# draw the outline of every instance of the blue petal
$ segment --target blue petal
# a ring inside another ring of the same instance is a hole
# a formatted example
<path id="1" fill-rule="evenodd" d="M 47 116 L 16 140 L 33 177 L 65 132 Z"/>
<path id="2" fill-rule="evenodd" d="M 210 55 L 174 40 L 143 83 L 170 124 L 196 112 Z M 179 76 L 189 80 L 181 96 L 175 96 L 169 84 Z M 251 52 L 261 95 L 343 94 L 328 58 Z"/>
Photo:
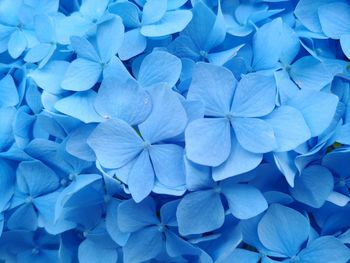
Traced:
<path id="1" fill-rule="evenodd" d="M 258 74 L 249 74 L 244 76 L 240 81 L 237 86 L 232 103 L 231 112 L 233 116 L 242 117 L 260 117 L 269 114 L 273 110 L 275 106 L 276 88 L 275 79 L 272 77 L 267 77 L 257 73 Z"/>
<path id="2" fill-rule="evenodd" d="M 221 262 L 224 263 L 228 263 L 232 262 L 239 263 L 255 263 L 259 262 L 260 258 L 260 256 L 258 253 L 243 249 L 239 248 L 236 248 L 226 259 Z"/>
<path id="3" fill-rule="evenodd" d="M 186 129 L 185 133 L 186 145 L 186 154 L 188 158 L 192 161 L 199 164 L 211 166 L 217 166 L 223 163 L 227 159 L 229 155 L 231 150 L 230 125 L 228 120 L 221 118 L 204 118 L 202 119 L 198 119 L 191 122 Z"/>
<path id="4" fill-rule="evenodd" d="M 332 94 L 322 92 L 302 90 L 293 97 L 287 104 L 296 108 L 301 111 L 306 122 L 310 129 L 312 137 L 317 136 L 324 132 L 331 123 L 336 112 L 337 107 L 338 103 L 338 97 Z"/>
<path id="5" fill-rule="evenodd" d="M 129 239 L 127 243 L 123 248 L 124 256 L 124 262 L 137 263 L 146 261 L 156 257 L 161 251 L 163 246 L 162 234 L 158 230 L 156 226 L 152 226 L 141 230 L 132 234 Z"/>
<path id="6" fill-rule="evenodd" d="M 252 65 L 255 70 L 261 70 L 274 68 L 276 66 L 281 54 L 282 45 L 280 45 L 281 37 L 282 37 L 283 23 L 281 18 L 277 18 L 277 19 L 265 24 L 256 31 L 258 32 L 254 35 L 253 42 L 253 50 L 254 56 Z"/>
<path id="7" fill-rule="evenodd" d="M 121 17 L 126 28 L 135 28 L 139 26 L 140 26 L 140 19 L 139 15 L 140 11 L 137 5 L 131 2 L 118 2 L 110 4 L 109 9 L 110 12 L 117 15 Z"/>
<path id="8" fill-rule="evenodd" d="M 94 19 L 95 18 L 100 18 L 104 13 L 108 5 L 109 1 L 110 0 L 85 0 L 80 7 L 80 9 L 79 11 L 88 18 Z"/>
<path id="9" fill-rule="evenodd" d="M 224 181 L 220 186 L 222 187 L 222 191 L 225 196 L 227 200 L 229 205 L 230 211 L 236 218 L 241 219 L 248 219 L 254 217 L 259 214 L 266 210 L 268 206 L 267 202 L 261 192 L 256 188 L 252 186 L 244 184 L 236 184 L 229 181 Z"/>
<path id="10" fill-rule="evenodd" d="M 212 187 L 214 183 L 211 176 L 211 171 L 210 167 L 204 166 L 199 165 L 192 162 L 185 158 L 186 183 L 187 189 L 192 191 L 208 189 Z"/>
<path id="11" fill-rule="evenodd" d="M 323 63 L 311 56 L 305 56 L 300 59 L 294 63 L 291 67 L 290 72 L 290 76 L 299 87 L 303 89 L 320 90 L 328 84 L 330 84 L 333 78 L 332 74 L 328 70 Z"/>
<path id="12" fill-rule="evenodd" d="M 101 60 L 103 63 L 107 63 L 112 57 L 116 55 L 119 49 L 123 42 L 124 36 L 124 26 L 120 17 L 116 15 L 116 17 L 100 24 L 98 26 L 96 33 L 97 45 Z"/>
<path id="13" fill-rule="evenodd" d="M 15 210 L 11 215 L 7 222 L 7 225 L 9 229 L 19 229 L 33 231 L 37 229 L 38 225 L 38 221 L 36 212 L 32 204 L 24 204 Z"/>
<path id="14" fill-rule="evenodd" d="M 11 75 L 8 74 L 0 80 L 0 95 L 1 93 L 0 102 L 0 107 L 16 106 L 19 102 L 19 95 L 14 81 Z"/>
<path id="15" fill-rule="evenodd" d="M 166 83 L 169 87 L 173 87 L 179 79 L 181 71 L 182 64 L 180 59 L 173 55 L 164 51 L 155 51 L 150 54 L 144 58 L 141 65 L 138 76 L 138 80 L 141 86 L 145 88 L 149 87 L 155 84 L 162 82 Z"/>
<path id="16" fill-rule="evenodd" d="M 228 158 L 224 163 L 217 167 L 213 167 L 213 179 L 216 181 L 224 180 L 224 179 L 244 173 L 254 169 L 259 165 L 262 159 L 263 154 L 252 153 L 244 149 L 238 142 L 236 138 L 231 136 L 231 152 Z"/>
<path id="17" fill-rule="evenodd" d="M 34 23 L 35 31 L 36 35 L 41 43 L 44 43 L 55 42 L 54 25 L 52 19 L 47 15 L 36 15 L 34 18 Z"/>
<path id="18" fill-rule="evenodd" d="M 91 241 L 92 240 L 86 239 L 80 244 L 78 251 L 78 254 L 79 262 L 84 263 L 101 263 L 99 262 L 113 263 L 117 262 L 118 256 L 118 252 L 116 248 L 113 249 L 105 248 L 101 245 Z"/>
<path id="19" fill-rule="evenodd" d="M 169 11 L 165 13 L 161 20 L 154 24 L 142 26 L 141 29 L 141 34 L 147 37 L 159 37 L 168 35 L 182 31 L 185 28 L 192 18 L 192 12 L 188 10 L 177 10 L 173 11 Z"/>
<path id="20" fill-rule="evenodd" d="M 137 82 L 133 80 L 130 80 L 125 83 L 119 83 L 112 79 L 104 79 L 99 89 L 94 106 L 96 110 L 101 117 L 114 119 L 117 118 L 122 119 L 131 125 L 135 125 L 144 121 L 150 113 L 152 109 L 152 102 L 149 94 L 138 86 Z"/>
<path id="21" fill-rule="evenodd" d="M 315 263 L 322 262 L 343 263 L 347 262 L 350 258 L 350 252 L 349 248 L 344 245 L 340 240 L 332 236 L 324 236 L 319 238 L 318 238 L 310 243 L 305 249 L 300 252 L 298 256 L 302 262 Z"/>
<path id="22" fill-rule="evenodd" d="M 224 51 L 213 53 L 208 54 L 208 61 L 213 64 L 216 65 L 222 66 L 223 65 L 237 55 L 237 52 L 244 46 L 243 44 L 238 46 Z"/>
<path id="23" fill-rule="evenodd" d="M 121 232 L 121 231 L 117 222 L 118 218 L 118 208 L 121 202 L 122 201 L 113 198 L 108 204 L 107 206 L 106 217 L 106 230 L 112 239 L 118 244 L 122 246 L 126 244 L 128 237 L 129 239 L 129 235 L 130 234 Z"/>
<path id="24" fill-rule="evenodd" d="M 42 60 L 46 57 L 52 54 L 55 48 L 53 48 L 55 47 L 51 44 L 42 43 L 35 46 L 28 51 L 24 58 L 24 61 L 32 63 L 34 63 L 38 62 Z"/>
<path id="25" fill-rule="evenodd" d="M 269 123 L 261 119 L 255 118 L 235 118 L 231 121 L 233 126 L 237 139 L 241 146 L 247 150 L 254 153 L 263 153 L 268 152 L 274 150 L 277 146 L 276 138 L 272 127 Z"/>
<path id="26" fill-rule="evenodd" d="M 179 231 L 181 235 L 200 234 L 214 230 L 222 226 L 224 222 L 225 216 L 224 210 L 223 206 L 221 202 L 220 195 L 212 190 L 205 191 L 199 191 L 190 193 L 184 196 L 180 202 L 177 209 L 176 215 L 178 221 Z"/>
<path id="27" fill-rule="evenodd" d="M 27 47 L 27 40 L 24 33 L 22 31 L 18 30 L 16 30 L 11 36 L 8 43 L 8 51 L 11 57 L 15 59 L 19 57 Z"/>
<path id="28" fill-rule="evenodd" d="M 1 193 L 0 204 L 0 211 L 3 211 L 5 207 L 6 207 L 12 196 L 14 192 L 15 182 L 15 175 L 14 171 L 8 163 L 1 159 L 0 160 L 0 190 L 2 194 Z"/>
<path id="29" fill-rule="evenodd" d="M 155 23 L 159 21 L 164 15 L 167 9 L 167 0 L 147 0 L 143 7 L 142 18 L 142 24 L 145 25 Z"/>
<path id="30" fill-rule="evenodd" d="M 100 125 L 94 130 L 90 136 L 87 141 L 89 145 L 94 151 L 101 165 L 107 168 L 119 168 L 123 166 L 132 160 L 142 151 L 143 147 L 143 142 L 142 140 L 133 129 L 132 127 L 125 122 L 121 120 L 110 120 L 100 124 Z"/>
<path id="31" fill-rule="evenodd" d="M 183 132 L 187 123 L 187 116 L 185 110 L 176 93 L 161 84 L 150 91 L 152 100 L 152 112 L 144 122 L 139 125 L 140 131 L 144 139 L 150 143 L 158 142 L 167 139 L 169 139 L 178 135 Z"/>
<path id="32" fill-rule="evenodd" d="M 72 47 L 76 53 L 77 53 L 78 57 L 82 58 L 96 62 L 99 62 L 100 60 L 99 56 L 93 45 L 85 38 L 77 36 L 73 36 L 70 38 L 70 42 Z"/>
<path id="33" fill-rule="evenodd" d="M 102 72 L 102 66 L 98 63 L 94 62 L 84 59 L 79 58 L 70 63 L 68 68 L 61 84 L 62 88 L 68 90 L 78 91 L 82 91 L 87 90 L 91 88 L 96 84 L 100 77 Z"/>
<path id="34" fill-rule="evenodd" d="M 302 171 L 300 176 L 296 177 L 295 182 L 294 188 L 291 188 L 290 191 L 293 197 L 298 201 L 308 205 L 315 208 L 320 208 L 325 202 L 333 190 L 333 177 L 330 171 L 326 168 L 322 166 L 317 165 L 313 165 L 306 168 Z"/>
<path id="35" fill-rule="evenodd" d="M 259 239 L 266 248 L 274 252 L 276 252 L 286 257 L 290 257 L 294 256 L 299 252 L 301 245 L 305 242 L 309 235 L 310 228 L 308 220 L 300 213 L 290 208 L 277 204 L 272 204 L 258 224 L 258 231 Z"/>
<path id="36" fill-rule="evenodd" d="M 187 97 L 190 100 L 199 100 L 204 102 L 205 108 L 205 115 L 210 116 L 224 116 L 229 112 L 234 91 L 235 91 L 236 81 L 232 73 L 228 70 L 226 68 L 200 62 L 201 63 L 197 63 L 193 71 L 191 86 L 190 86 Z"/>
<path id="37" fill-rule="evenodd" d="M 27 75 L 32 78 L 39 87 L 53 94 L 57 94 L 62 93 L 63 90 L 61 88 L 61 83 L 64 77 L 65 73 L 68 68 L 70 64 L 68 62 L 64 61 L 55 60 L 50 62 L 43 68 L 34 70 Z"/>
<path id="38" fill-rule="evenodd" d="M 340 38 L 341 47 L 343 51 L 343 53 L 348 57 L 346 58 L 350 59 L 350 33 L 345 35 L 342 35 Z"/>
<path id="39" fill-rule="evenodd" d="M 100 122 L 104 119 L 97 114 L 94 108 L 94 102 L 97 96 L 96 92 L 92 90 L 87 90 L 89 91 L 77 92 L 70 96 L 64 98 L 55 103 L 55 107 L 58 111 L 67 115 L 78 119 L 86 123 L 96 122 Z"/>
<path id="40" fill-rule="evenodd" d="M 277 147 L 274 151 L 287 151 L 291 150 L 295 148 L 306 141 L 311 138 L 311 133 L 305 121 L 301 112 L 294 108 L 289 106 L 281 106 L 275 110 L 270 114 L 264 118 L 273 128 L 277 143 Z"/>
<path id="41" fill-rule="evenodd" d="M 337 3 L 332 3 L 320 6 L 318 10 L 318 13 L 323 33 L 329 37 L 335 39 L 339 39 L 342 35 L 350 33 L 350 5 L 346 3 L 336 2 Z"/>
<path id="42" fill-rule="evenodd" d="M 139 203 L 135 203 L 135 201 L 131 199 L 124 201 L 119 205 L 118 210 L 118 222 L 114 223 L 118 223 L 119 227 L 122 232 L 134 232 L 142 229 L 148 226 L 157 224 L 159 221 L 156 216 L 156 210 L 155 203 L 150 196 Z"/>
<path id="43" fill-rule="evenodd" d="M 124 61 L 134 57 L 140 54 L 146 49 L 147 43 L 147 38 L 140 34 L 140 29 L 136 28 L 125 33 L 124 38 L 124 40 L 118 52 L 120 59 Z"/>
<path id="44" fill-rule="evenodd" d="M 160 183 L 171 188 L 175 188 L 180 186 L 185 185 L 185 175 L 183 157 L 184 159 L 184 149 L 180 146 L 173 144 L 161 144 L 157 145 L 152 145 L 149 150 L 149 152 L 152 162 L 155 173 L 157 178 Z"/>
<path id="45" fill-rule="evenodd" d="M 42 163 L 43 162 L 37 161 L 27 161 L 19 164 L 17 171 L 17 183 L 19 188 L 22 192 L 30 194 L 33 197 L 39 196 L 48 193 L 57 189 L 59 185 L 59 181 L 57 176 L 55 172 L 47 166 Z"/>
<path id="46" fill-rule="evenodd" d="M 155 173 L 152 166 L 149 153 L 146 151 L 142 151 L 140 155 L 137 158 L 128 176 L 128 188 L 134 200 L 138 203 L 148 196 L 151 192 L 154 186 L 155 177 Z M 139 172 L 142 171 L 142 174 Z"/>

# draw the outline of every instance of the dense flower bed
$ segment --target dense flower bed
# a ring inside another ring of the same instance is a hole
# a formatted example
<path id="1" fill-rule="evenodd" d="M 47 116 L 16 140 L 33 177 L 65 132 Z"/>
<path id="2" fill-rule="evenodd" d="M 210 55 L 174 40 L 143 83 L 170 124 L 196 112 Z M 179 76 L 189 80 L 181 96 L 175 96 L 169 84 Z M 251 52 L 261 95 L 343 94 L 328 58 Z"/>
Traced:
<path id="1" fill-rule="evenodd" d="M 296 262 L 305 263 L 350 263 L 350 63 L 350 3 L 345 0 L 62 0 L 0 0 L 0 261 L 24 263 L 82 262 L 91 263 L 185 262 L 256 263 Z"/>

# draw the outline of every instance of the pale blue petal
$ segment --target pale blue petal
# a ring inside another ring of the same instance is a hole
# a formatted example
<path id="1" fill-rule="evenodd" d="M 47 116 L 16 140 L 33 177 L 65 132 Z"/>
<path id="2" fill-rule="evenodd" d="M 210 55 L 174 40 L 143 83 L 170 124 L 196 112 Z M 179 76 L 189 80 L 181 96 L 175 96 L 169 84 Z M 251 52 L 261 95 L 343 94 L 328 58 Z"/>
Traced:
<path id="1" fill-rule="evenodd" d="M 70 63 L 68 68 L 61 84 L 62 88 L 68 90 L 78 91 L 82 91 L 87 90 L 91 88 L 96 84 L 100 77 L 102 72 L 102 66 L 98 63 L 94 62 L 84 59 L 79 58 Z"/>
<path id="2" fill-rule="evenodd" d="M 118 256 L 118 252 L 116 248 L 112 249 L 106 248 L 104 248 L 102 244 L 98 244 L 88 239 L 85 239 L 80 245 L 78 250 L 78 254 L 79 262 L 84 263 L 102 263 L 100 262 L 109 263 L 113 263 L 117 262 Z"/>
<path id="3" fill-rule="evenodd" d="M 117 16 L 109 20 L 98 25 L 96 33 L 97 45 L 101 60 L 103 63 L 107 63 L 112 57 L 116 55 L 119 49 L 123 42 L 124 38 L 124 27 L 121 17 Z"/>
<path id="4" fill-rule="evenodd" d="M 144 150 L 137 158 L 131 169 L 130 173 L 129 173 L 127 182 L 128 184 L 128 188 L 131 194 L 133 199 L 138 203 L 148 196 L 151 192 L 154 186 L 155 177 L 155 173 L 152 166 L 149 153 Z"/>
<path id="5" fill-rule="evenodd" d="M 97 96 L 96 92 L 92 90 L 77 92 L 70 96 L 64 98 L 55 103 L 55 107 L 58 111 L 67 115 L 78 119 L 86 123 L 96 122 L 100 122 L 104 119 L 99 115 L 97 114 L 94 107 L 94 103 Z"/>
<path id="6" fill-rule="evenodd" d="M 223 65 L 237 55 L 237 52 L 244 46 L 243 44 L 236 47 L 223 51 L 218 52 L 216 53 L 212 53 L 208 54 L 208 61 L 213 64 L 216 65 L 221 66 Z"/>
<path id="7" fill-rule="evenodd" d="M 183 197 L 178 206 L 176 214 L 178 222 L 179 229 L 180 235 L 200 234 L 214 230 L 222 226 L 224 222 L 225 217 L 224 210 L 223 206 L 221 202 L 220 195 L 212 190 L 203 191 L 193 192 L 188 194 Z"/>
<path id="8" fill-rule="evenodd" d="M 96 18 L 100 18 L 104 13 L 108 5 L 109 1 L 110 0 L 85 0 L 81 6 L 79 11 L 84 15 L 92 20 L 92 19 Z"/>
<path id="9" fill-rule="evenodd" d="M 289 106 L 281 106 L 273 111 L 273 112 L 264 118 L 272 127 L 276 138 L 277 146 L 276 151 L 287 151 L 291 150 L 295 148 L 306 141 L 311 138 L 311 134 L 310 130 L 305 121 L 301 112 L 294 108 Z"/>
<path id="10" fill-rule="evenodd" d="M 288 24 L 284 23 L 283 22 L 282 39 L 282 51 L 280 57 L 280 61 L 286 65 L 287 65 L 291 64 L 294 59 L 297 55 L 300 49 L 300 42 L 299 38 L 296 33 Z"/>
<path id="11" fill-rule="evenodd" d="M 155 84 L 162 82 L 166 83 L 169 87 L 173 87 L 179 79 L 182 67 L 181 60 L 175 56 L 167 52 L 163 51 L 155 51 L 150 54 L 143 59 L 138 75 L 138 80 L 141 86 L 145 88 L 149 87 Z"/>
<path id="12" fill-rule="evenodd" d="M 167 0 L 147 0 L 144 6 L 143 5 L 142 19 L 142 23 L 143 25 L 152 24 L 158 22 L 164 15 L 167 9 Z"/>
<path id="13" fill-rule="evenodd" d="M 16 106 L 19 102 L 19 95 L 17 91 L 16 85 L 11 75 L 8 74 L 0 80 L 0 95 L 1 93 L 0 100 L 0 107 Z"/>
<path id="14" fill-rule="evenodd" d="M 231 139 L 230 132 L 231 128 L 228 120 L 221 118 L 205 118 L 201 119 L 198 119 L 191 122 L 186 129 L 185 133 L 186 147 L 186 154 L 189 160 L 199 164 L 211 166 L 217 166 L 223 163 L 228 157 L 230 153 L 231 149 Z"/>
<path id="15" fill-rule="evenodd" d="M 73 50 L 77 53 L 78 57 L 82 58 L 96 62 L 99 62 L 100 60 L 99 56 L 95 48 L 86 38 L 77 36 L 72 36 L 70 39 L 71 47 L 72 45 Z"/>
<path id="16" fill-rule="evenodd" d="M 211 170 L 210 167 L 206 166 L 199 165 L 190 161 L 186 158 L 185 160 L 186 182 L 187 189 L 191 191 L 202 190 L 211 188 L 214 184 L 211 174 Z"/>
<path id="17" fill-rule="evenodd" d="M 276 138 L 273 130 L 272 125 L 261 119 L 255 118 L 235 118 L 231 121 L 238 141 L 242 147 L 251 152 L 256 153 L 263 153 L 268 152 L 274 150 L 277 146 Z"/>
<path id="18" fill-rule="evenodd" d="M 169 11 L 165 13 L 161 20 L 154 24 L 142 26 L 141 29 L 141 34 L 147 37 L 159 37 L 168 35 L 182 31 L 185 28 L 192 18 L 192 12 L 188 10 L 177 10 L 173 11 Z"/>
<path id="19" fill-rule="evenodd" d="M 280 57 L 282 49 L 281 41 L 283 26 L 282 18 L 278 18 L 268 23 L 267 23 L 257 30 L 256 34 L 254 35 L 253 42 L 253 50 L 254 56 L 252 65 L 255 70 L 261 70 L 275 68 Z"/>
<path id="20" fill-rule="evenodd" d="M 144 121 L 150 113 L 152 109 L 152 101 L 150 95 L 139 87 L 136 81 L 130 80 L 125 83 L 120 83 L 113 79 L 104 79 L 100 87 L 95 101 L 94 106 L 98 114 L 104 118 L 111 118 L 113 119 L 118 118 L 123 120 L 132 125 L 138 124 Z"/>
<path id="21" fill-rule="evenodd" d="M 320 90 L 326 86 L 326 85 L 331 83 L 333 76 L 328 70 L 323 63 L 311 56 L 305 56 L 300 59 L 294 63 L 291 67 L 290 72 L 291 77 L 298 86 L 302 89 Z"/>
<path id="22" fill-rule="evenodd" d="M 326 168 L 322 166 L 317 165 L 313 165 L 304 169 L 299 176 L 296 177 L 294 187 L 290 189 L 292 196 L 298 201 L 308 205 L 315 208 L 320 208 L 324 204 L 328 197 L 331 193 L 333 189 L 333 177 L 330 171 Z"/>
<path id="23" fill-rule="evenodd" d="M 15 59 L 19 57 L 27 47 L 27 40 L 24 33 L 22 31 L 18 30 L 16 30 L 11 36 L 8 43 L 8 51 L 11 57 Z"/>
<path id="24" fill-rule="evenodd" d="M 345 55 L 346 55 L 349 60 L 350 58 L 350 32 L 349 34 L 345 34 L 340 37 L 340 41 L 341 47 Z"/>
<path id="25" fill-rule="evenodd" d="M 272 204 L 269 208 L 261 220 L 258 225 L 258 231 L 259 239 L 266 248 L 270 250 L 281 254 L 287 257 L 295 256 L 299 251 L 302 244 L 308 239 L 310 228 L 308 220 L 300 213 L 290 208 L 277 204 Z"/>
<path id="26" fill-rule="evenodd" d="M 254 217 L 259 214 L 266 210 L 268 207 L 267 201 L 259 190 L 253 186 L 245 184 L 237 184 L 233 182 L 228 181 L 224 181 L 224 182 L 220 184 L 223 193 L 227 200 L 229 205 L 230 211 L 232 215 L 239 219 L 248 219 Z"/>
<path id="27" fill-rule="evenodd" d="M 34 63 L 38 62 L 42 60 L 53 51 L 52 50 L 53 45 L 44 43 L 42 43 L 35 46 L 28 51 L 24 58 L 24 61 L 32 63 Z"/>
<path id="28" fill-rule="evenodd" d="M 276 86 L 275 80 L 273 77 L 269 77 L 256 73 L 254 74 L 250 74 L 243 76 L 237 86 L 232 103 L 231 110 L 231 115 L 238 117 L 260 117 L 268 114 L 275 108 Z"/>
<path id="29" fill-rule="evenodd" d="M 157 178 L 160 183 L 171 188 L 175 188 L 185 184 L 185 174 L 183 158 L 184 158 L 184 149 L 180 146 L 173 144 L 160 144 L 158 145 L 152 145 L 149 150 L 149 152 L 152 162 L 153 167 Z"/>
<path id="30" fill-rule="evenodd" d="M 324 236 L 319 238 L 318 238 L 310 243 L 307 248 L 301 251 L 298 255 L 302 262 L 309 263 L 326 263 L 330 262 L 335 263 L 346 263 L 350 258 L 350 249 L 343 244 L 340 240 L 332 236 Z"/>
<path id="31" fill-rule="evenodd" d="M 255 263 L 259 262 L 261 256 L 258 253 L 243 249 L 239 248 L 237 248 L 224 260 L 220 262 L 225 263 L 229 263 L 233 262 L 238 263 Z"/>
<path id="32" fill-rule="evenodd" d="M 146 227 L 152 225 L 159 223 L 159 221 L 156 216 L 156 209 L 154 200 L 150 196 L 140 203 L 137 203 L 131 199 L 124 201 L 119 205 L 118 210 L 118 222 L 114 222 L 118 223 L 119 227 L 122 232 L 134 232 Z"/>
<path id="33" fill-rule="evenodd" d="M 36 15 L 34 18 L 34 23 L 35 31 L 36 35 L 41 43 L 44 43 L 55 42 L 54 25 L 52 19 L 47 15 L 42 14 L 44 15 Z"/>
<path id="34" fill-rule="evenodd" d="M 337 3 L 332 3 L 320 6 L 318 10 L 318 13 L 322 29 L 326 36 L 335 39 L 339 39 L 342 35 L 350 33 L 350 5 L 346 3 L 336 2 Z"/>
<path id="35" fill-rule="evenodd" d="M 244 173 L 254 169 L 259 165 L 262 159 L 263 155 L 258 153 L 253 153 L 246 150 L 239 144 L 236 138 L 231 136 L 231 152 L 228 158 L 224 163 L 217 167 L 214 167 L 212 172 L 213 174 L 213 179 L 216 181 L 224 180 L 224 179 Z"/>
<path id="36" fill-rule="evenodd" d="M 126 28 L 134 28 L 140 26 L 140 11 L 137 5 L 131 2 L 127 1 L 123 2 L 118 2 L 110 4 L 109 9 L 110 12 L 117 15 L 121 17 Z"/>
<path id="37" fill-rule="evenodd" d="M 87 141 L 89 145 L 94 151 L 101 165 L 107 168 L 119 168 L 123 166 L 132 160 L 141 152 L 143 148 L 143 144 L 142 140 L 133 129 L 132 127 L 125 122 L 121 120 L 110 120 L 100 124 L 95 130 L 94 130 L 90 136 Z"/>
<path id="38" fill-rule="evenodd" d="M 32 204 L 24 204 L 18 208 L 12 213 L 7 222 L 7 225 L 9 229 L 18 229 L 32 231 L 36 230 L 38 225 L 37 214 Z"/>
<path id="39" fill-rule="evenodd" d="M 121 201 L 116 199 L 112 199 L 108 204 L 107 206 L 106 217 L 106 230 L 112 239 L 118 244 L 122 246 L 126 244 L 127 240 L 129 237 L 129 233 L 125 233 L 121 232 L 121 231 L 117 222 L 118 222 L 118 208 Z"/>
<path id="40" fill-rule="evenodd" d="M 193 71 L 192 80 L 188 93 L 187 98 L 190 100 L 199 100 L 203 102 L 205 107 L 205 115 L 210 116 L 225 116 L 230 110 L 231 103 L 234 92 L 235 91 L 236 81 L 232 73 L 228 70 L 226 68 L 200 62 L 201 63 L 197 63 Z"/>
<path id="41" fill-rule="evenodd" d="M 0 160 L 0 189 L 1 193 L 0 204 L 0 211 L 2 212 L 5 207 L 6 207 L 12 196 L 14 192 L 15 182 L 15 175 L 14 171 L 8 163 L 1 159 Z"/>
<path id="42" fill-rule="evenodd" d="M 144 122 L 139 125 L 140 131 L 144 139 L 150 143 L 158 142 L 167 139 L 177 136 L 183 132 L 187 123 L 187 117 L 186 112 L 180 101 L 178 96 L 174 92 L 163 85 L 158 85 L 160 86 L 155 87 L 150 91 L 152 100 L 152 112 Z"/>
<path id="43" fill-rule="evenodd" d="M 124 61 L 134 57 L 140 54 L 146 49 L 147 43 L 147 38 L 140 34 L 140 29 L 136 28 L 125 33 L 124 36 L 124 40 L 118 52 L 120 59 Z"/>
<path id="44" fill-rule="evenodd" d="M 324 132 L 331 123 L 336 112 L 337 107 L 338 103 L 338 97 L 334 95 L 329 93 L 313 91 L 309 90 L 301 90 L 292 99 L 288 101 L 288 105 L 292 106 L 296 108 L 301 111 L 306 122 L 309 127 L 311 132 L 311 136 L 317 136 Z"/>

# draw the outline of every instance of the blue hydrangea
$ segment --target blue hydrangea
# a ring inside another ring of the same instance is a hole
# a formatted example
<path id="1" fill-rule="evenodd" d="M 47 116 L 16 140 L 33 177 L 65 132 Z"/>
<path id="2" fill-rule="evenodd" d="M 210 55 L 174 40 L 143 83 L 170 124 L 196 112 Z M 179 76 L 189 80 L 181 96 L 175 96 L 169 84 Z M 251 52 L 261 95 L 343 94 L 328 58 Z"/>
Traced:
<path id="1" fill-rule="evenodd" d="M 211 263 L 350 263 L 350 2 L 345 0 L 32 0 L 0 0 L 0 262 L 39 263 L 55 262 L 108 263 L 176 262 Z"/>

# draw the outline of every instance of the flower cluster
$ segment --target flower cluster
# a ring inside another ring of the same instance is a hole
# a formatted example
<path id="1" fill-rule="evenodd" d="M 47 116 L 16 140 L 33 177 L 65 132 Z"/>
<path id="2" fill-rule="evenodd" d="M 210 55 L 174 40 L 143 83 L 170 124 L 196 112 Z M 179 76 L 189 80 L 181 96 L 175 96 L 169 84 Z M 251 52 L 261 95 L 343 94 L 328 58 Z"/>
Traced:
<path id="1" fill-rule="evenodd" d="M 350 3 L 345 0 L 57 0 L 0 0 L 0 261 L 24 263 L 72 262 L 91 263 L 188 262 L 197 263 L 348 263 L 350 258 Z"/>

